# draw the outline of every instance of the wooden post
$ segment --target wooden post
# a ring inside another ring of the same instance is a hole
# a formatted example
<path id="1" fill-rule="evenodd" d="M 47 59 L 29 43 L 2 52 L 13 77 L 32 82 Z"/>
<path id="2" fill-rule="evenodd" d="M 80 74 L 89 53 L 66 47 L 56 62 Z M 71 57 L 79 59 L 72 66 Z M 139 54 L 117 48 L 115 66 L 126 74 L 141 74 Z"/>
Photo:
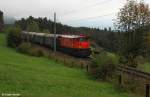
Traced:
<path id="1" fill-rule="evenodd" d="M 27 42 L 30 42 L 29 33 L 28 31 L 27 34 L 28 32 L 27 37 Z"/>
<path id="2" fill-rule="evenodd" d="M 120 73 L 119 75 L 118 82 L 120 86 L 122 83 L 122 77 Z"/>
<path id="3" fill-rule="evenodd" d="M 89 65 L 86 65 L 86 69 L 88 73 L 88 68 L 89 70 L 88 66 Z"/>
<path id="4" fill-rule="evenodd" d="M 64 60 L 64 65 L 66 62 L 64 58 Z"/>
<path id="5" fill-rule="evenodd" d="M 149 90 L 150 88 L 149 84 L 146 84 L 146 85 L 145 89 L 146 87 L 145 93 L 146 93 L 145 97 L 149 97 L 149 92 L 150 94 Z"/>
<path id="6" fill-rule="evenodd" d="M 72 66 L 70 67 L 74 67 L 74 62 L 73 61 L 71 62 Z"/>
<path id="7" fill-rule="evenodd" d="M 81 69 L 83 69 L 83 62 L 81 62 Z"/>
<path id="8" fill-rule="evenodd" d="M 54 53 L 56 53 L 56 13 L 54 13 Z"/>

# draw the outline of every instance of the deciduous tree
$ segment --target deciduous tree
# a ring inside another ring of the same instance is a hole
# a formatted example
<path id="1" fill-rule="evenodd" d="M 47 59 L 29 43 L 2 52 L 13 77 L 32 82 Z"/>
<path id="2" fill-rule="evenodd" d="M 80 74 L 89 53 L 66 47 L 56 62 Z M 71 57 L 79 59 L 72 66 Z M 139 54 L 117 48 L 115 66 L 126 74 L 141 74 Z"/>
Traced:
<path id="1" fill-rule="evenodd" d="M 138 55 L 143 53 L 144 46 L 143 44 L 145 40 L 144 37 L 145 34 L 144 27 L 150 24 L 150 10 L 148 5 L 143 2 L 145 1 L 140 1 L 139 3 L 133 0 L 127 0 L 127 3 L 123 6 L 125 7 L 121 8 L 119 13 L 118 14 L 117 23 L 118 29 L 122 30 L 122 31 L 126 32 L 125 37 L 126 37 L 126 41 L 125 45 L 126 47 L 121 48 L 126 50 L 121 50 L 125 52 L 122 52 L 122 53 L 127 59 L 131 66 L 135 66 L 136 65 L 136 61 L 135 63 L 134 58 Z"/>

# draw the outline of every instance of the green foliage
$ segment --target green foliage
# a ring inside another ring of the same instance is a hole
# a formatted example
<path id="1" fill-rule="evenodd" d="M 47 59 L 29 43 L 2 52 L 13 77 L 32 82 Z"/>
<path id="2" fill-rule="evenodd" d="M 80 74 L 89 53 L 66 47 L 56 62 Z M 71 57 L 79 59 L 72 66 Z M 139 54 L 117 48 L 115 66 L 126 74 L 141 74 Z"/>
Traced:
<path id="1" fill-rule="evenodd" d="M 124 8 L 121 8 L 119 13 L 118 14 L 118 23 L 117 21 L 118 25 L 118 28 L 127 32 L 137 30 L 140 28 L 144 27 L 150 24 L 149 20 L 150 16 L 150 10 L 148 4 L 144 3 L 144 1 L 139 2 L 139 3 L 135 0 L 127 0 L 127 3 L 122 7 Z M 132 34 L 132 32 L 129 33 Z M 131 36 L 130 38 L 132 38 Z"/>
<path id="2" fill-rule="evenodd" d="M 21 43 L 17 48 L 17 51 L 23 53 L 28 54 L 30 51 L 32 47 L 31 43 L 25 42 Z"/>
<path id="3" fill-rule="evenodd" d="M 94 61 L 95 63 L 100 65 L 103 64 L 107 63 L 109 61 L 113 64 L 118 64 L 118 58 L 115 54 L 109 53 L 104 51 L 104 53 L 103 51 L 100 55 L 96 55 L 94 59 Z"/>
<path id="4" fill-rule="evenodd" d="M 116 66 L 118 63 L 118 59 L 119 59 L 116 55 L 109 53 L 103 52 L 99 55 L 94 56 L 92 64 L 90 66 L 90 70 L 91 68 L 90 72 L 95 78 L 100 79 L 106 80 L 112 77 L 113 77 L 113 76 L 115 72 Z"/>
<path id="5" fill-rule="evenodd" d="M 150 74 L 150 62 L 146 62 L 144 63 L 139 65 L 139 69 L 141 69 L 146 72 L 149 72 Z"/>
<path id="6" fill-rule="evenodd" d="M 41 32 L 48 34 L 50 34 L 50 31 L 47 29 L 45 29 Z"/>
<path id="7" fill-rule="evenodd" d="M 0 9 L 0 23 L 3 24 L 4 24 L 4 20 L 3 13 Z"/>
<path id="8" fill-rule="evenodd" d="M 38 22 L 32 21 L 28 23 L 27 27 L 27 31 L 32 32 L 39 32 L 39 27 L 37 23 Z"/>
<path id="9" fill-rule="evenodd" d="M 9 28 L 7 31 L 7 45 L 10 47 L 17 47 L 21 42 L 21 29 L 18 27 L 11 27 L 13 28 Z"/>
<path id="10" fill-rule="evenodd" d="M 128 66 L 136 67 L 138 65 L 135 59 L 137 55 L 143 55 L 145 51 L 146 48 L 144 43 L 145 41 L 144 36 L 145 38 L 146 29 L 145 27 L 149 25 L 150 25 L 149 19 L 150 17 L 150 11 L 149 6 L 142 1 L 138 3 L 137 1 L 133 0 L 127 0 L 127 3 L 121 8 L 119 14 L 118 12 L 117 25 L 118 29 L 123 30 L 121 31 L 127 32 L 124 35 L 124 40 L 121 45 L 123 45 L 122 48 L 124 50 L 120 50 L 121 54 L 121 56 L 124 56 L 126 58 Z"/>
<path id="11" fill-rule="evenodd" d="M 146 45 L 143 47 L 145 48 L 144 51 L 145 49 L 144 54 L 145 57 L 149 57 L 150 55 L 150 27 L 148 26 L 150 26 L 149 24 L 146 28 L 145 26 L 145 30 L 142 30 L 146 32 L 144 36 L 144 41 L 146 41 L 142 44 Z"/>
<path id="12" fill-rule="evenodd" d="M 25 54 L 30 54 L 28 55 L 39 57 L 43 56 L 43 51 L 40 49 L 36 47 L 32 46 L 32 44 L 27 42 L 24 42 L 17 47 L 17 51 Z"/>
<path id="13" fill-rule="evenodd" d="M 42 50 L 38 48 L 34 47 L 32 47 L 29 52 L 30 55 L 38 57 L 44 56 L 44 54 Z"/>
<path id="14" fill-rule="evenodd" d="M 3 13 L 4 12 L 0 11 L 0 32 L 2 32 L 4 27 L 4 20 Z"/>

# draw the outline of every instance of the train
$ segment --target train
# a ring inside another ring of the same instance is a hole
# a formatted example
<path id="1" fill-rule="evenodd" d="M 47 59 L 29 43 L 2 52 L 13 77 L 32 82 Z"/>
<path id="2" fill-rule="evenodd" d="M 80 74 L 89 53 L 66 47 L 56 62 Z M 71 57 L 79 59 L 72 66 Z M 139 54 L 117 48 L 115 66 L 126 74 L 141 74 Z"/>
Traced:
<path id="1" fill-rule="evenodd" d="M 87 36 L 82 34 L 83 35 L 73 35 L 57 34 L 52 34 L 42 33 L 32 32 L 22 31 L 21 36 L 24 41 L 28 41 L 32 43 L 39 44 L 43 46 L 49 47 L 49 48 L 53 49 L 55 45 L 54 46 L 54 41 L 56 38 L 56 49 L 59 51 L 66 53 L 70 55 L 72 55 L 76 57 L 80 57 L 84 58 L 85 57 L 89 57 L 91 54 L 90 43 Z"/>

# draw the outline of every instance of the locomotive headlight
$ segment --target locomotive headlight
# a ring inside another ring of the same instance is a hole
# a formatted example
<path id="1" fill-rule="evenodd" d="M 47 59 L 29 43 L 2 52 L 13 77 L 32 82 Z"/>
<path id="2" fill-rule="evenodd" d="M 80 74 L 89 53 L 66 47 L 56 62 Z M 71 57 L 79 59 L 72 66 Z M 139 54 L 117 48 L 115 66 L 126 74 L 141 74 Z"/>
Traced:
<path id="1" fill-rule="evenodd" d="M 80 46 L 79 44 L 79 48 L 82 48 L 81 44 Z"/>

